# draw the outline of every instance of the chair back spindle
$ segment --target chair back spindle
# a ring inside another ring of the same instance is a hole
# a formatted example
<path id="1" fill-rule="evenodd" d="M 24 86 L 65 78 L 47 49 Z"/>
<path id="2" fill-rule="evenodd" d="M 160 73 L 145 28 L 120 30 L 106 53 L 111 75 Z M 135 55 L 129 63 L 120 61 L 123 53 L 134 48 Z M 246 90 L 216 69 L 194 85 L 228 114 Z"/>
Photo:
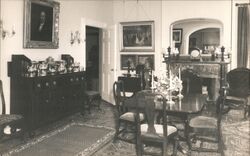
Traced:
<path id="1" fill-rule="evenodd" d="M 143 112 L 145 114 L 146 118 L 146 122 L 148 126 L 148 128 L 147 133 L 150 135 L 156 135 L 155 124 L 156 124 L 155 120 L 156 114 L 156 106 L 157 104 L 159 108 L 160 106 L 162 110 L 162 117 L 163 133 L 164 137 L 168 137 L 167 124 L 166 103 L 166 100 L 163 95 L 162 95 L 158 93 L 152 93 L 152 91 L 150 90 L 145 90 L 137 93 L 137 97 L 136 108 L 137 108 L 136 119 L 139 119 L 139 112 Z"/>
<path id="2" fill-rule="evenodd" d="M 126 95 L 124 89 L 124 85 L 123 81 L 116 81 L 115 83 L 114 81 L 113 88 L 113 94 L 115 101 L 116 106 L 119 116 L 124 111 L 122 107 L 123 98 L 127 96 Z"/>

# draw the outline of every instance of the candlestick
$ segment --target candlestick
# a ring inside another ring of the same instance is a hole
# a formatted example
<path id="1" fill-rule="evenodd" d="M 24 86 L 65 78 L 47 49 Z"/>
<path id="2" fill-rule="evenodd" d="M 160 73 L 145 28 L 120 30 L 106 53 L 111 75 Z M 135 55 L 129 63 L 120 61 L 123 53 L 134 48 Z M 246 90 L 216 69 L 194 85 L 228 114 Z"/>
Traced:
<path id="1" fill-rule="evenodd" d="M 224 57 L 225 47 L 223 45 L 221 48 L 221 61 L 224 61 Z"/>
<path id="2" fill-rule="evenodd" d="M 168 58 L 170 62 L 171 56 L 171 47 L 169 47 L 167 48 L 168 52 Z"/>
<path id="3" fill-rule="evenodd" d="M 169 87 L 171 90 L 171 69 L 169 72 L 169 83 L 170 81 Z"/>

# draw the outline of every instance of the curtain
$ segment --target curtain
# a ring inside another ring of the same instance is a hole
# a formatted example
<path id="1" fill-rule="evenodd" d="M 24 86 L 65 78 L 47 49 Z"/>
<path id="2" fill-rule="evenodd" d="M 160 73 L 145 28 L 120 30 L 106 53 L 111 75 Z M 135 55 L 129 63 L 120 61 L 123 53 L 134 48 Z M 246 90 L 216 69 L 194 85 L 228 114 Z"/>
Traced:
<path id="1" fill-rule="evenodd" d="M 238 9 L 238 36 L 237 53 L 237 67 L 247 67 L 249 63 L 248 56 L 249 52 L 248 48 L 249 36 L 250 31 L 249 30 L 249 10 L 248 6 L 240 6 Z"/>
<path id="2" fill-rule="evenodd" d="M 248 58 L 247 63 L 248 61 L 247 66 L 249 69 L 250 67 L 250 7 L 248 4 L 248 25 L 247 30 L 248 28 L 248 33 L 247 38 L 248 38 L 247 42 L 248 48 L 247 47 L 248 54 Z"/>

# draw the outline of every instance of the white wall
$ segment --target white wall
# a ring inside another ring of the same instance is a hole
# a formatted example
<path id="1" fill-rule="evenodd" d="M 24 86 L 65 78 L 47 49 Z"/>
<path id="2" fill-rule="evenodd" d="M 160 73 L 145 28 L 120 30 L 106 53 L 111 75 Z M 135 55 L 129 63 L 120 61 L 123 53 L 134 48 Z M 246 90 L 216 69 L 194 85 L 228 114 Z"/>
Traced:
<path id="1" fill-rule="evenodd" d="M 117 53 L 118 53 L 117 57 L 118 63 L 117 65 L 118 75 L 122 75 L 120 74 L 125 72 L 127 71 L 121 71 L 120 68 L 120 54 L 155 54 L 155 69 L 157 69 L 162 66 L 160 61 L 162 58 L 161 41 L 162 35 L 161 37 L 162 13 L 161 8 L 162 2 L 160 1 L 140 0 L 137 2 L 136 0 L 132 1 L 124 0 L 115 0 L 114 3 L 114 9 L 113 13 L 114 19 L 114 23 L 120 24 L 118 23 L 122 22 L 145 21 L 149 21 L 153 20 L 154 21 L 155 29 L 155 51 L 153 52 L 120 52 L 120 41 L 117 42 Z M 117 35 L 121 35 L 120 30 Z"/>
<path id="2" fill-rule="evenodd" d="M 231 46 L 231 0 L 223 0 L 217 1 L 213 0 L 193 1 L 186 1 L 182 0 L 184 1 L 163 1 L 162 4 L 162 44 L 164 49 L 166 49 L 169 45 L 170 47 L 170 25 L 176 21 L 185 19 L 200 18 L 204 18 L 213 19 L 217 20 L 221 22 L 223 26 L 223 33 L 222 31 L 223 36 L 221 36 L 222 40 L 221 45 L 225 46 L 227 48 L 232 49 Z"/>
<path id="3" fill-rule="evenodd" d="M 229 49 L 234 53 L 233 48 L 231 45 L 231 0 L 225 0 L 215 1 L 217 0 L 189 1 L 182 0 L 175 1 L 167 0 L 157 1 L 151 0 L 143 1 L 145 0 L 133 1 L 121 1 L 114 1 L 114 10 L 113 14 L 114 18 L 114 23 L 129 21 L 136 21 L 155 20 L 155 52 L 152 53 L 155 54 L 155 66 L 157 70 L 165 68 L 165 64 L 162 63 L 162 52 L 166 50 L 169 45 L 170 47 L 170 29 L 171 24 L 178 20 L 198 18 L 204 18 L 217 20 L 221 22 L 223 26 L 222 27 L 221 45 L 222 45 Z M 118 71 L 118 75 L 126 71 L 120 71 L 120 55 L 118 55 Z M 133 54 L 152 54 L 150 53 L 134 52 Z M 119 52 L 120 49 L 116 49 L 119 54 L 125 54 L 125 52 Z M 235 61 L 233 60 L 232 64 L 235 64 Z M 120 48 L 120 40 L 118 43 Z M 117 33 L 120 35 L 120 32 Z"/>
<path id="4" fill-rule="evenodd" d="M 76 0 L 57 0 L 60 4 L 59 27 L 59 49 L 23 49 L 23 25 L 24 15 L 23 17 L 24 9 L 24 0 L 1 0 L 1 6 L 0 10 L 4 28 L 8 30 L 12 30 L 13 25 L 16 32 L 16 35 L 11 38 L 7 37 L 3 40 L 1 39 L 0 55 L 1 69 L 1 79 L 3 80 L 5 96 L 7 108 L 7 112 L 9 112 L 10 90 L 10 80 L 7 74 L 7 62 L 11 60 L 11 54 L 23 54 L 33 60 L 44 60 L 51 55 L 56 61 L 60 59 L 61 54 L 69 54 L 73 56 L 76 61 L 83 65 L 84 63 L 84 56 L 82 48 L 83 48 L 82 44 L 78 45 L 79 44 L 70 45 L 70 35 L 71 31 L 82 30 L 80 29 L 81 23 L 81 18 L 90 19 L 108 24 L 112 23 L 112 9 L 113 11 L 112 1 L 96 1 L 86 0 L 82 1 Z"/>
<path id="5" fill-rule="evenodd" d="M 215 19 L 221 21 L 223 25 L 223 41 L 222 45 L 232 50 L 232 66 L 233 68 L 236 64 L 237 19 L 237 7 L 234 6 L 236 2 L 241 3 L 249 1 L 247 0 L 233 0 L 232 13 L 231 10 L 231 0 L 214 0 L 189 1 L 181 0 L 176 1 L 166 0 L 116 0 L 112 1 L 106 0 L 97 0 L 93 1 L 81 0 L 57 0 L 60 2 L 60 6 L 59 41 L 59 49 L 23 49 L 23 15 L 24 9 L 23 0 L 0 0 L 1 4 L 0 13 L 3 20 L 5 29 L 10 30 L 14 26 L 16 33 L 14 37 L 1 40 L 0 46 L 0 63 L 1 61 L 0 76 L 4 83 L 4 89 L 6 97 L 7 109 L 9 109 L 9 88 L 10 84 L 7 75 L 7 61 L 11 61 L 11 54 L 23 54 L 32 59 L 37 60 L 43 60 L 49 56 L 59 59 L 61 54 L 69 54 L 82 64 L 84 63 L 84 57 L 81 51 L 84 47 L 81 45 L 70 45 L 70 32 L 73 31 L 80 30 L 81 18 L 94 20 L 109 24 L 118 24 L 119 22 L 132 21 L 142 21 L 155 20 L 155 52 L 135 52 L 135 54 L 155 54 L 155 67 L 157 70 L 165 68 L 165 64 L 162 63 L 162 51 L 166 49 L 170 44 L 170 25 L 176 21 L 189 18 L 204 18 Z M 117 38 L 117 60 L 118 75 L 121 75 L 120 66 L 120 42 Z M 232 29 L 231 26 L 231 13 L 233 14 L 232 19 Z M 232 34 L 232 48 L 231 45 L 231 32 Z M 121 35 L 119 31 L 117 35 Z"/>
<path id="6" fill-rule="evenodd" d="M 182 43 L 180 52 L 184 54 L 188 54 L 189 48 L 189 38 L 192 33 L 198 30 L 200 30 L 206 28 L 218 28 L 220 29 L 220 33 L 223 34 L 222 29 L 223 31 L 223 27 L 221 23 L 217 21 L 206 19 L 206 21 L 204 20 L 199 21 L 193 20 L 182 22 L 181 22 L 177 24 L 173 24 L 173 28 L 182 28 L 183 30 L 182 39 Z M 223 43 L 223 37 L 220 38 L 220 43 Z M 220 46 L 222 46 L 221 44 Z"/>

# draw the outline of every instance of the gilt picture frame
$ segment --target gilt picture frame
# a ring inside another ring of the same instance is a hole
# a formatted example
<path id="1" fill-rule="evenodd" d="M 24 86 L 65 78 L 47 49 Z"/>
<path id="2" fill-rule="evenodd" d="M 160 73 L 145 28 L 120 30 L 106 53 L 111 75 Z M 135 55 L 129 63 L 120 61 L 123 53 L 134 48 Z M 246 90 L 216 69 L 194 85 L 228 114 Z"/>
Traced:
<path id="1" fill-rule="evenodd" d="M 52 0 L 25 0 L 24 3 L 25 8 L 24 9 L 24 38 L 23 42 L 24 48 L 50 49 L 55 49 L 59 47 L 59 21 L 60 3 Z"/>
<path id="2" fill-rule="evenodd" d="M 154 21 L 140 21 L 136 22 L 121 22 L 120 25 L 120 30 L 121 38 L 120 36 L 121 44 L 121 52 L 145 52 L 150 51 L 150 52 L 154 51 L 155 47 Z"/>

